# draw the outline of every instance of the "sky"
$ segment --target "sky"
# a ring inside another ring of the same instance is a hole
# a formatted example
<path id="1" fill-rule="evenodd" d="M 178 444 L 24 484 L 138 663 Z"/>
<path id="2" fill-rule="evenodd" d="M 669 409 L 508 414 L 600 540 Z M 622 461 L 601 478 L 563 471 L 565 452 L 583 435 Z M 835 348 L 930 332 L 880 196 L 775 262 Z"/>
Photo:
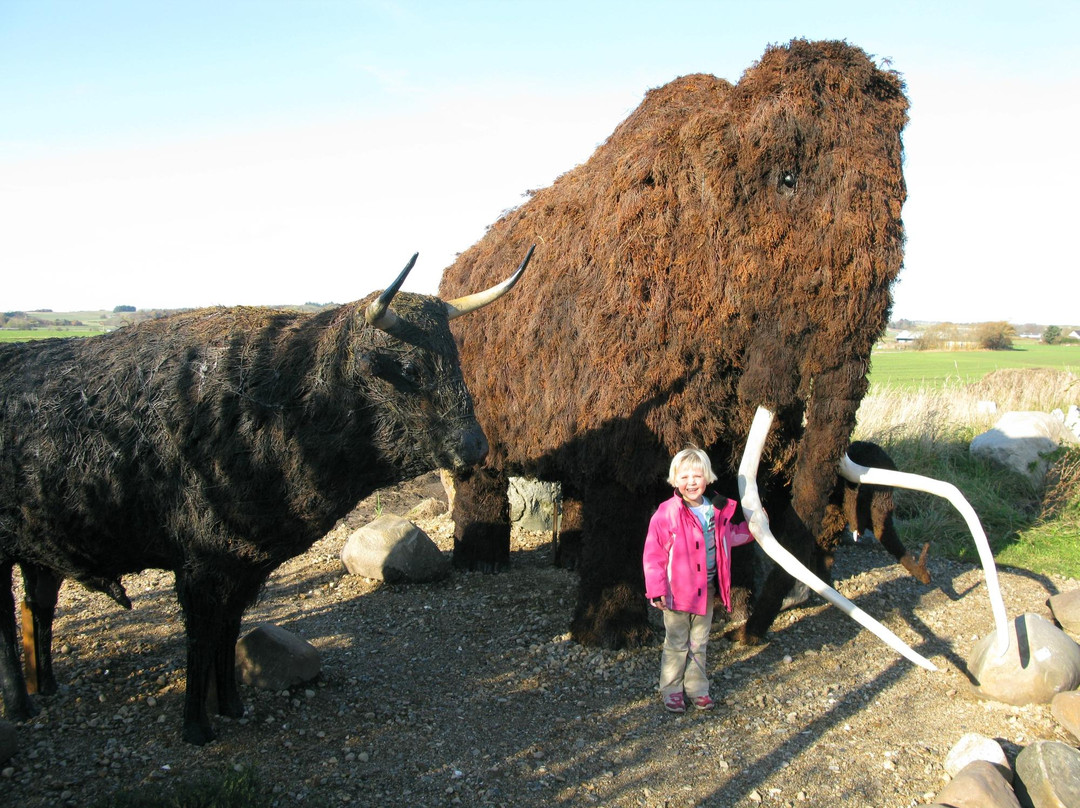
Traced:
<path id="1" fill-rule="evenodd" d="M 637 1 L 633 0 L 212 0 L 0 0 L 0 310 L 149 308 L 349 302 L 387 285 L 415 251 L 420 258 L 404 289 L 435 294 L 442 271 L 506 211 L 585 160 L 652 89 L 688 73 L 706 72 L 736 82 L 769 46 L 797 38 L 846 40 L 903 75 L 911 105 L 905 145 L 905 266 L 894 289 L 893 317 L 916 320 L 1080 325 L 1075 292 L 1080 262 L 1073 244 L 1080 203 L 1069 181 L 1080 133 L 1080 0 L 855 2 L 792 0 Z"/>

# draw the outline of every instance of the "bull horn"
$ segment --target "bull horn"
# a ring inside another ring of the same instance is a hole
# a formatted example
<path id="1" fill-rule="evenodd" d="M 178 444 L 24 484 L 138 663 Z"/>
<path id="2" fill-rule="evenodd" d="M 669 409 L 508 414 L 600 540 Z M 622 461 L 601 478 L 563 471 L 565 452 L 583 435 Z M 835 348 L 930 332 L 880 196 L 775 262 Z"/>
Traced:
<path id="1" fill-rule="evenodd" d="M 451 320 L 472 312 L 494 301 L 512 289 L 520 278 L 529 262 L 535 248 L 535 243 L 529 249 L 525 257 L 515 272 L 510 277 L 499 284 L 485 291 L 472 294 L 459 298 L 444 303 L 449 319 Z"/>
<path id="2" fill-rule="evenodd" d="M 846 454 L 840 459 L 839 472 L 845 479 L 853 482 L 905 488 L 933 494 L 945 498 L 958 510 L 965 520 L 975 542 L 983 568 L 996 628 L 996 634 L 993 651 L 1000 657 L 1008 650 L 1010 639 L 1005 608 L 1000 590 L 995 562 L 986 535 L 974 510 L 959 490 L 950 483 L 916 474 L 863 466 L 855 463 Z"/>
<path id="3" fill-rule="evenodd" d="M 390 330 L 398 321 L 398 316 L 388 307 L 416 262 L 419 253 L 414 253 L 410 260 L 393 283 L 383 291 L 381 295 L 366 308 L 365 319 L 370 326 L 383 330 Z"/>
<path id="4" fill-rule="evenodd" d="M 878 637 L 897 652 L 916 664 L 930 671 L 939 670 L 934 664 L 913 650 L 890 630 L 825 583 L 802 564 L 775 539 L 760 500 L 756 478 L 763 447 L 774 417 L 774 413 L 763 407 L 759 407 L 753 420 L 739 469 L 738 476 L 741 504 L 752 534 L 765 552 L 788 573 L 807 586 Z"/>

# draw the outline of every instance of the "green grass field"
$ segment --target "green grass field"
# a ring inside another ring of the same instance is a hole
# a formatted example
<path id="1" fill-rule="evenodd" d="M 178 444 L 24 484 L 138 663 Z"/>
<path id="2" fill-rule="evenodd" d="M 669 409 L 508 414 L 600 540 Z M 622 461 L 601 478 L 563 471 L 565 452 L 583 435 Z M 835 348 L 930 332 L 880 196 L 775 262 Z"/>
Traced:
<path id="1" fill-rule="evenodd" d="M 870 377 L 871 385 L 906 389 L 917 388 L 935 389 L 951 384 L 969 385 L 996 370 L 1010 368 L 1049 368 L 1070 371 L 1080 376 L 1080 345 L 1049 345 L 1033 342 L 1017 343 L 1012 351 L 928 351 L 904 350 L 875 351 L 872 357 Z"/>
<path id="2" fill-rule="evenodd" d="M 104 332 L 101 326 L 65 326 L 64 327 L 29 329 L 24 330 L 18 329 L 0 329 L 0 343 L 22 342 L 45 339 L 71 337 L 82 337 L 98 335 Z"/>

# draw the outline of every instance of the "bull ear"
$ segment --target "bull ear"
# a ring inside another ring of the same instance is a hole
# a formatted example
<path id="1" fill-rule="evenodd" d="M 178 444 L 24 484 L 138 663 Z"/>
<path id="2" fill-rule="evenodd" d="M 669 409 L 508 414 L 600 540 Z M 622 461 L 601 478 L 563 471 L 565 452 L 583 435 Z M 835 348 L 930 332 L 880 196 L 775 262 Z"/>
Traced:
<path id="1" fill-rule="evenodd" d="M 529 249 L 525 257 L 515 272 L 510 277 L 499 284 L 485 291 L 476 293 L 452 300 L 444 303 L 450 320 L 454 319 L 477 310 L 495 301 L 513 288 L 522 275 L 530 260 L 535 248 L 535 243 Z"/>
<path id="2" fill-rule="evenodd" d="M 365 320 L 370 326 L 383 330 L 390 330 L 398 321 L 396 314 L 389 308 L 391 301 L 398 291 L 417 260 L 418 253 L 415 253 L 393 283 L 385 289 L 378 299 L 370 304 L 365 312 Z"/>

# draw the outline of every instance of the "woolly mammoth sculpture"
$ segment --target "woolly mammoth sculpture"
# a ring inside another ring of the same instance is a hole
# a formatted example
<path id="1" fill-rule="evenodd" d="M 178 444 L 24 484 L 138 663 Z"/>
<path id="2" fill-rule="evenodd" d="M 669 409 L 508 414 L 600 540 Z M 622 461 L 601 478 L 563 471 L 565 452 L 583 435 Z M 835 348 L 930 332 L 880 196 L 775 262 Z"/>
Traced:
<path id="1" fill-rule="evenodd" d="M 902 135 L 908 106 L 900 76 L 877 67 L 861 50 L 845 43 L 797 41 L 768 49 L 735 85 L 708 75 L 687 75 L 653 91 L 588 160 L 502 218 L 445 272 L 439 292 L 445 298 L 493 280 L 491 269 L 536 242 L 544 267 L 512 298 L 498 323 L 454 323 L 462 364 L 491 451 L 483 467 L 456 475 L 454 561 L 465 568 L 496 568 L 509 558 L 506 475 L 519 474 L 561 481 L 570 506 L 562 542 L 579 541 L 580 586 L 571 629 L 576 640 L 613 648 L 647 637 L 646 605 L 642 595 L 641 548 L 650 513 L 671 492 L 661 482 L 671 456 L 690 441 L 709 451 L 724 494 L 735 497 L 738 462 L 756 409 L 763 404 L 777 419 L 764 447 L 761 487 L 766 509 L 787 549 L 804 565 L 810 565 L 827 505 L 864 394 L 871 348 L 886 326 L 891 303 L 890 288 L 902 265 Z M 762 592 L 754 615 L 774 613 L 792 579 L 780 568 Z M 760 637 L 767 628 L 750 617 L 747 634 Z"/>

